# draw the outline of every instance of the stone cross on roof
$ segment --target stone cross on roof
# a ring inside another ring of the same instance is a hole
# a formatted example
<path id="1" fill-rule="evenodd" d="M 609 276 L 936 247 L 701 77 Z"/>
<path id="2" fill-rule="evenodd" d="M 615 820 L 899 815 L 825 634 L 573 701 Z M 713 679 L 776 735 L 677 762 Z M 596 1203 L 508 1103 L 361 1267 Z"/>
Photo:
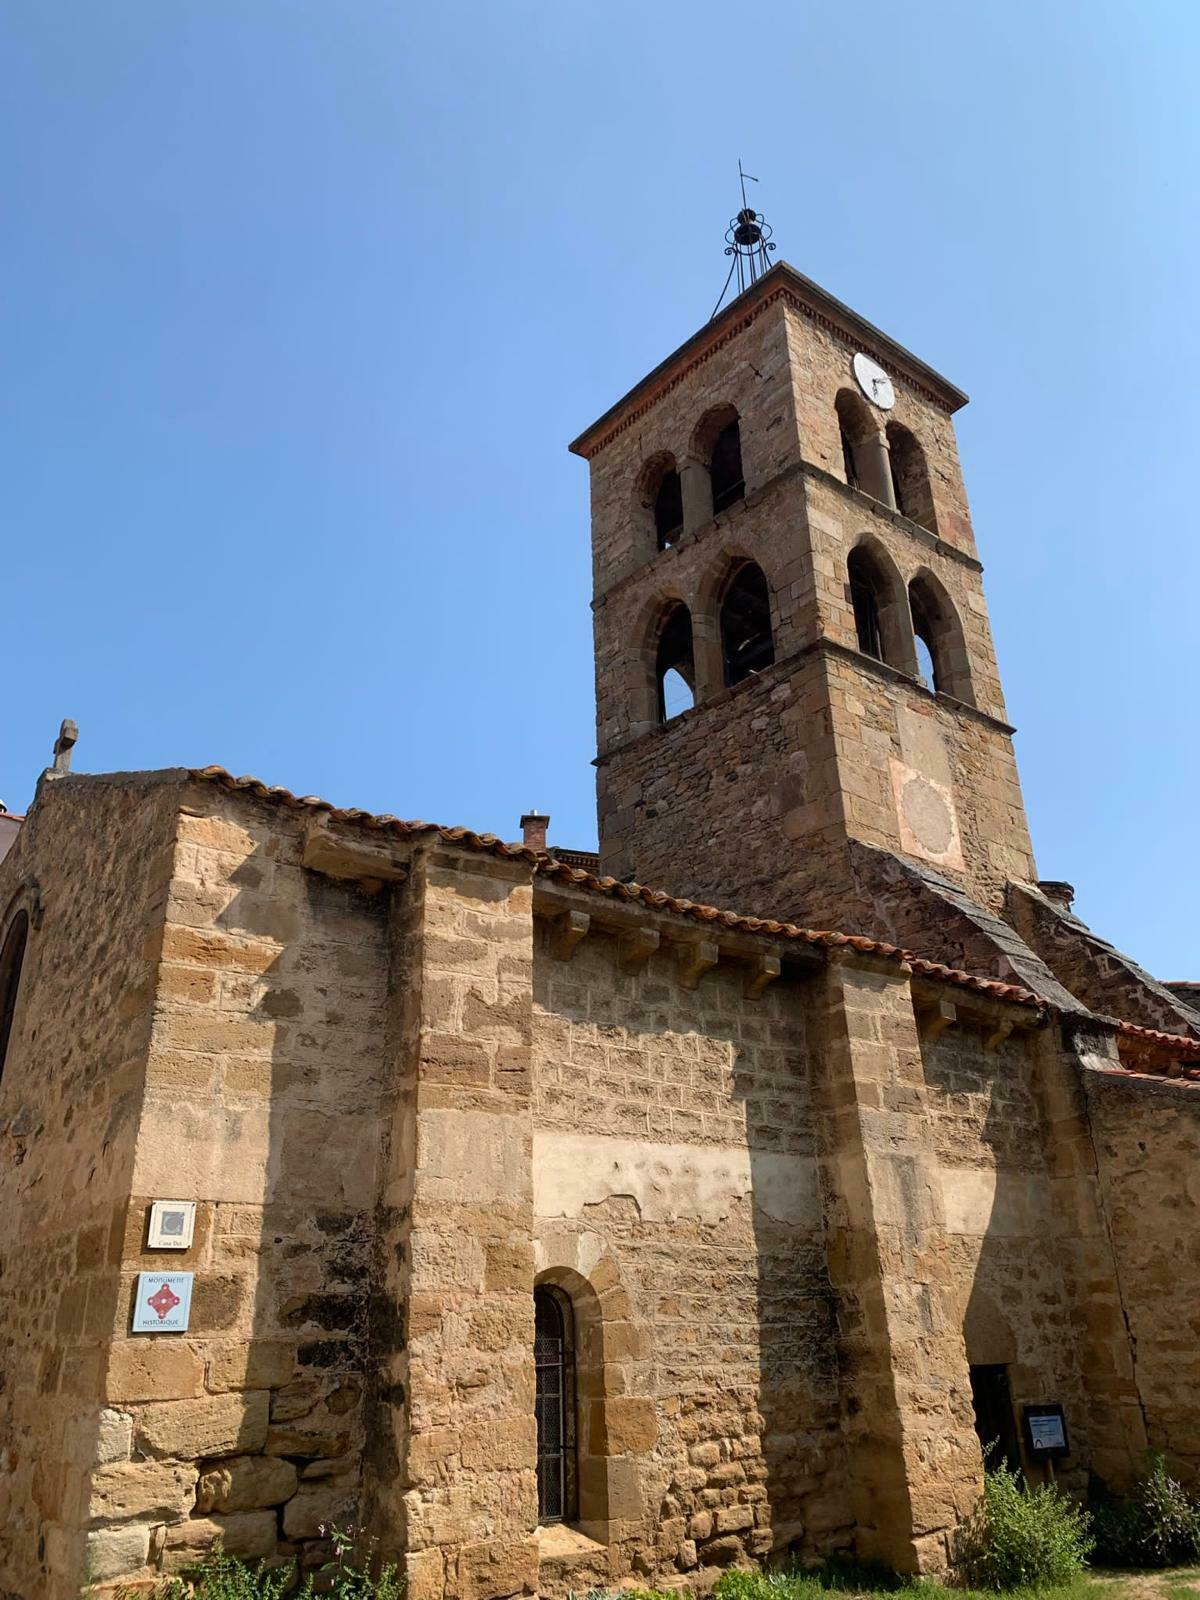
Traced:
<path id="1" fill-rule="evenodd" d="M 68 718 L 63 720 L 53 750 L 54 761 L 51 771 L 54 776 L 64 775 L 70 771 L 72 750 L 78 739 L 78 728 L 74 721 Z"/>

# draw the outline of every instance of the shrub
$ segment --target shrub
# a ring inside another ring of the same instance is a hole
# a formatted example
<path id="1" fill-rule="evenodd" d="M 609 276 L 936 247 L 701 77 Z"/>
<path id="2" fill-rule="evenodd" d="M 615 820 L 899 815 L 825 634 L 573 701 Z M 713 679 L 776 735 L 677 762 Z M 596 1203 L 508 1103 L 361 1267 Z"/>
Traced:
<path id="1" fill-rule="evenodd" d="M 252 1568 L 238 1559 L 228 1555 L 218 1546 L 184 1576 L 171 1579 L 161 1591 L 161 1600 L 183 1600 L 192 1593 L 200 1600 L 280 1600 L 294 1585 L 294 1566 L 289 1564 L 269 1570 L 261 1565 Z"/>
<path id="2" fill-rule="evenodd" d="M 1148 1454 L 1145 1471 L 1130 1496 L 1121 1500 L 1105 1493 L 1096 1494 L 1092 1507 L 1098 1559 L 1108 1565 L 1160 1567 L 1184 1563 L 1200 1558 L 1200 1503 L 1177 1481 L 1170 1476 L 1164 1456 L 1159 1451 Z"/>
<path id="3" fill-rule="evenodd" d="M 996 1590 L 1066 1586 L 1082 1573 L 1092 1544 L 1087 1513 L 1051 1483 L 1027 1489 L 1016 1473 L 1000 1464 L 985 1473 L 984 1499 L 965 1535 L 959 1561 L 968 1580 L 981 1587 Z"/>
<path id="4" fill-rule="evenodd" d="M 357 1530 L 327 1529 L 334 1551 L 334 1559 L 296 1585 L 294 1563 L 270 1568 L 262 1563 L 252 1567 L 216 1547 L 181 1578 L 171 1579 L 160 1592 L 160 1600 L 282 1600 L 287 1595 L 296 1600 L 313 1600 L 317 1594 L 332 1596 L 334 1600 L 402 1600 L 406 1584 L 394 1563 L 374 1563 L 370 1546 L 360 1551 Z"/>

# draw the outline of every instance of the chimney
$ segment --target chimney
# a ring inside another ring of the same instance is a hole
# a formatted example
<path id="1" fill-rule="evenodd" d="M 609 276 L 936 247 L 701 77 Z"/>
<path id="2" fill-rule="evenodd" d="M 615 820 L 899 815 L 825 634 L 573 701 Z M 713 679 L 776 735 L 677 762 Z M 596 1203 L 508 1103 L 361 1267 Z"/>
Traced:
<path id="1" fill-rule="evenodd" d="M 520 818 L 524 846 L 536 851 L 545 852 L 547 848 L 547 832 L 550 819 L 548 815 L 541 814 L 536 811 L 530 811 Z"/>
<path id="2" fill-rule="evenodd" d="M 1073 885 L 1067 882 L 1058 880 L 1040 880 L 1037 886 L 1044 896 L 1057 906 L 1066 911 L 1071 911 L 1075 895 L 1075 890 Z"/>

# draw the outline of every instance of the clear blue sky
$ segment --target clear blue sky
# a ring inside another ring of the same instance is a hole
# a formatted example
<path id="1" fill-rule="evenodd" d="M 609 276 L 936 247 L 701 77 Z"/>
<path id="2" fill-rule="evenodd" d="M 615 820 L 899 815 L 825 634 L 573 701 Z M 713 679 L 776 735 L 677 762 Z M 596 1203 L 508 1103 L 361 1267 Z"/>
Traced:
<path id="1" fill-rule="evenodd" d="M 826 3 L 404 4 L 394 0 L 9 0 L 0 13 L 3 215 L 0 437 L 6 660 L 0 798 L 23 810 L 64 714 L 79 721 L 81 770 L 215 762 L 339 802 L 514 834 L 523 808 L 551 810 L 553 840 L 585 846 L 594 840 L 587 474 L 565 443 L 707 317 L 725 272 L 723 242 L 741 156 L 786 257 L 972 393 L 958 431 L 1041 873 L 1077 883 L 1081 914 L 1165 977 L 1200 977 L 1196 628 L 1200 351 L 1197 331 L 1200 9 L 1182 2 Z"/>

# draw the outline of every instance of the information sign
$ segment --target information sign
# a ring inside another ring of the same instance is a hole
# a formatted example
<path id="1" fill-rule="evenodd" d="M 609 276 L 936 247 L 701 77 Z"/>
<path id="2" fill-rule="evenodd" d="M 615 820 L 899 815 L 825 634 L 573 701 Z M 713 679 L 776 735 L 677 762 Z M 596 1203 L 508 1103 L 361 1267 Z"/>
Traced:
<path id="1" fill-rule="evenodd" d="M 1066 1456 L 1069 1452 L 1064 1410 L 1061 1404 L 1025 1405 L 1024 1412 L 1027 1444 L 1031 1454 L 1036 1458 L 1044 1459 Z"/>
<path id="2" fill-rule="evenodd" d="M 192 1272 L 143 1272 L 138 1275 L 133 1311 L 132 1331 L 136 1333 L 179 1333 L 188 1331 L 193 1279 Z"/>
<path id="3" fill-rule="evenodd" d="M 191 1247 L 193 1240 L 196 1206 L 195 1201 L 155 1201 L 151 1208 L 148 1230 L 148 1247 L 152 1249 L 166 1249 L 185 1250 Z"/>

